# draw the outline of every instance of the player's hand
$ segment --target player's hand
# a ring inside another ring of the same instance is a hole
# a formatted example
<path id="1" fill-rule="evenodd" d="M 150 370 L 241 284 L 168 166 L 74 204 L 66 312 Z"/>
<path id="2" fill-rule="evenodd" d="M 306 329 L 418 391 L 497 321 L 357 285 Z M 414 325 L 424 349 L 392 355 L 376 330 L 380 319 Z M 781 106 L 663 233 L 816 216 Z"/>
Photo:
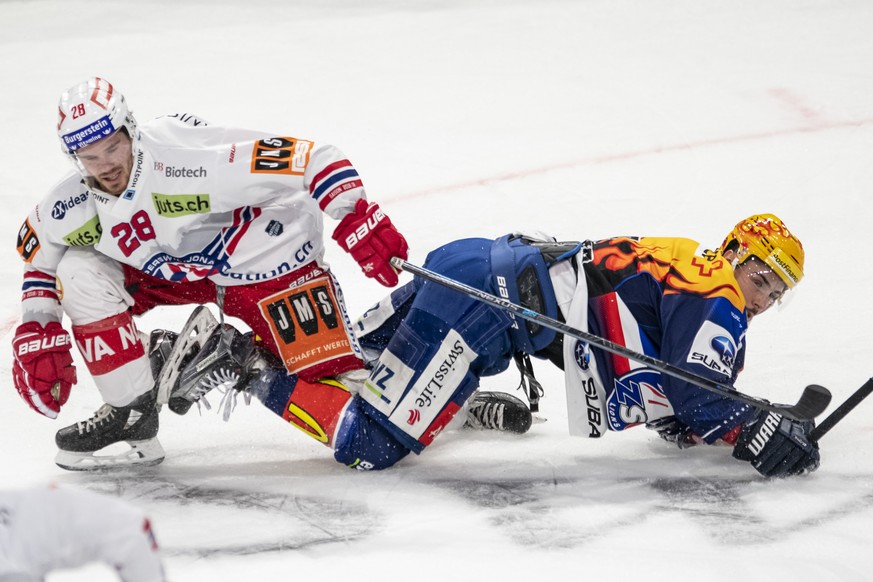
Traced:
<path id="1" fill-rule="evenodd" d="M 757 418 L 744 425 L 739 434 L 733 452 L 735 458 L 751 462 L 752 466 L 766 477 L 783 477 L 815 471 L 820 465 L 820 454 L 817 442 L 809 440 L 809 434 L 815 426 L 812 421 L 801 422 L 788 419 L 777 413 L 763 411 Z"/>
<path id="2" fill-rule="evenodd" d="M 333 239 L 358 262 L 367 277 L 374 278 L 387 287 L 394 287 L 398 282 L 398 273 L 390 263 L 391 257 L 407 258 L 408 245 L 404 237 L 375 203 L 369 203 L 363 199 L 359 199 L 353 212 L 344 217 L 333 233 Z"/>
<path id="3" fill-rule="evenodd" d="M 675 416 L 667 416 L 645 423 L 646 428 L 656 431 L 662 439 L 668 442 L 676 444 L 681 449 L 689 448 L 698 444 L 698 440 L 695 436 L 691 428 L 678 420 Z"/>
<path id="4" fill-rule="evenodd" d="M 50 418 L 56 418 L 62 405 L 67 401 L 72 386 L 77 380 L 71 352 L 72 343 L 69 335 L 58 322 L 50 322 L 44 328 L 39 322 L 25 322 L 17 328 L 12 344 L 14 353 L 13 372 L 13 382 L 21 397 L 36 411 Z"/>

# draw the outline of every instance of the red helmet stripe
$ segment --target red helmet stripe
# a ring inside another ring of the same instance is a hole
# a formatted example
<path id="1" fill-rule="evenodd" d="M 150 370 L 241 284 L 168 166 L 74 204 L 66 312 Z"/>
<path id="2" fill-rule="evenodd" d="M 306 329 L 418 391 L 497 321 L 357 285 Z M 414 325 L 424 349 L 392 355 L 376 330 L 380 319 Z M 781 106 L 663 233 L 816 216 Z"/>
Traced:
<path id="1" fill-rule="evenodd" d="M 113 86 L 107 81 L 99 77 L 95 77 L 96 85 L 90 97 L 90 100 L 103 109 L 108 109 L 113 92 Z"/>

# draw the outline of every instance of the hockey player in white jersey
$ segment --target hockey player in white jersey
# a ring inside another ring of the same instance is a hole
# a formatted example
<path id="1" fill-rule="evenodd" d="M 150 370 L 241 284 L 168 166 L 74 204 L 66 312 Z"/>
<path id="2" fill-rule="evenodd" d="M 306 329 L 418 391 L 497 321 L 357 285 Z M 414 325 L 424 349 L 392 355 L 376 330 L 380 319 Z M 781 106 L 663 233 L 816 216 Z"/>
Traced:
<path id="1" fill-rule="evenodd" d="M 114 498 L 86 491 L 51 485 L 18 490 L 0 491 L 0 582 L 41 582 L 47 574 L 56 570 L 80 567 L 93 562 L 102 562 L 115 570 L 123 582 L 162 582 L 166 579 L 150 522 L 141 510 Z"/>
<path id="2" fill-rule="evenodd" d="M 248 343 L 257 342 L 306 385 L 297 391 L 302 399 L 326 386 L 320 380 L 362 368 L 360 352 L 347 317 L 340 288 L 324 261 L 322 212 L 339 221 L 332 238 L 358 262 L 366 275 L 389 287 L 397 284 L 397 274 L 388 261 L 392 256 L 407 257 L 407 243 L 378 205 L 368 201 L 360 176 L 349 160 L 335 147 L 280 134 L 212 125 L 190 114 L 169 115 L 138 125 L 122 94 L 103 78 L 91 78 L 62 93 L 59 104 L 58 137 L 74 168 L 35 207 L 18 232 L 18 250 L 25 262 L 21 323 L 14 335 L 13 384 L 29 406 L 47 417 L 56 418 L 78 378 L 70 355 L 74 340 L 106 404 L 90 418 L 59 430 L 57 463 L 67 469 L 87 469 L 111 464 L 159 463 L 165 455 L 158 440 L 157 396 L 146 344 L 137 330 L 133 318 L 157 305 L 218 303 L 223 313 L 245 320 L 254 333 Z M 108 455 L 94 455 L 106 446 L 123 441 L 132 445 L 129 451 Z M 195 326 L 197 348 L 213 333 L 211 325 Z M 60 323 L 64 312 L 72 323 L 72 340 Z"/>

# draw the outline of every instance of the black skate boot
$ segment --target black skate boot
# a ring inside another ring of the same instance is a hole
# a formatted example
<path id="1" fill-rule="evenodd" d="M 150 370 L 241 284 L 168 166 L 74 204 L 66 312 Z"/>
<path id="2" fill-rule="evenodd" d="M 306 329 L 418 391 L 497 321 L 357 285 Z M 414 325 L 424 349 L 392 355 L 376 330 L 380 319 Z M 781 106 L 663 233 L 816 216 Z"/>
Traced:
<path id="1" fill-rule="evenodd" d="M 476 391 L 470 399 L 467 414 L 467 419 L 464 427 L 481 430 L 493 430 L 524 434 L 530 429 L 533 421 L 531 412 L 526 404 L 518 398 L 504 392 Z"/>
<path id="2" fill-rule="evenodd" d="M 56 435 L 56 443 L 59 449 L 55 459 L 56 465 L 68 470 L 90 470 L 133 465 L 151 465 L 159 463 L 164 459 L 164 451 L 156 437 L 159 426 L 155 394 L 153 390 L 141 396 L 125 407 L 114 407 L 108 404 L 101 406 L 92 417 L 59 430 Z M 115 453 L 104 451 L 100 455 L 101 450 L 120 442 L 128 443 L 130 450 Z"/>
<path id="3" fill-rule="evenodd" d="M 213 331 L 203 344 L 201 349 L 185 364 L 170 394 L 168 403 L 171 410 L 178 414 L 185 414 L 194 403 L 202 401 L 207 408 L 211 407 L 203 396 L 217 388 L 226 395 L 230 390 L 241 391 L 248 383 L 265 366 L 266 361 L 254 343 L 250 333 L 244 334 L 227 323 Z"/>

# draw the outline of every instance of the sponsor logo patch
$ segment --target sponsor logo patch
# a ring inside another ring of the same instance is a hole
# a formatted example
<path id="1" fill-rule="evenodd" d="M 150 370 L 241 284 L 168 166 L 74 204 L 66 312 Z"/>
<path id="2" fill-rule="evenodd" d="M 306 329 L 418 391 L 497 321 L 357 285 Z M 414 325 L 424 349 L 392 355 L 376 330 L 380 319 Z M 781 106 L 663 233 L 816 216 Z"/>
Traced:
<path id="1" fill-rule="evenodd" d="M 275 220 L 271 220 L 264 231 L 270 236 L 278 236 L 282 234 L 284 230 L 283 225 L 279 222 Z"/>
<path id="2" fill-rule="evenodd" d="M 152 192 L 152 197 L 154 206 L 158 214 L 163 217 L 172 218 L 196 214 L 207 214 L 211 211 L 210 194 L 164 194 Z"/>
<path id="3" fill-rule="evenodd" d="M 64 236 L 63 239 L 69 246 L 90 246 L 98 243 L 102 235 L 102 227 L 100 223 L 99 218 L 95 216 L 79 228 Z"/>
<path id="4" fill-rule="evenodd" d="M 19 231 L 17 241 L 17 249 L 20 255 L 25 262 L 31 262 L 40 245 L 37 235 L 31 226 L 28 219 L 26 220 Z"/>
<path id="5" fill-rule="evenodd" d="M 599 402 L 599 398 L 595 382 L 593 378 L 588 378 L 584 383 L 584 389 L 586 405 L 586 412 L 589 425 L 589 437 L 596 438 L 601 436 L 600 427 L 602 420 L 601 408 Z"/>
<path id="6" fill-rule="evenodd" d="M 588 370 L 590 365 L 590 359 L 591 355 L 587 343 L 578 339 L 574 347 L 574 358 L 577 365 L 581 370 Z"/>
<path id="7" fill-rule="evenodd" d="M 178 282 L 198 280 L 207 276 L 211 273 L 216 264 L 214 258 L 201 252 L 196 252 L 180 257 L 175 257 L 166 253 L 159 253 L 155 255 L 144 264 L 142 271 L 147 274 L 161 279 Z"/>
<path id="8" fill-rule="evenodd" d="M 84 202 L 88 199 L 88 193 L 84 192 L 76 196 L 71 196 L 64 200 L 59 200 L 53 205 L 51 213 L 52 218 L 59 220 L 63 219 L 68 211 L 73 208 Z"/>
<path id="9" fill-rule="evenodd" d="M 651 400 L 667 400 L 660 387 L 660 373 L 647 368 L 641 368 L 615 379 L 615 387 L 607 401 L 607 414 L 610 428 L 614 430 L 623 430 L 628 427 L 646 422 L 648 416 L 646 410 L 646 401 Z"/>
<path id="10" fill-rule="evenodd" d="M 727 330 L 711 321 L 705 321 L 696 334 L 686 362 L 703 366 L 727 377 L 732 376 L 738 349 L 731 336 Z"/>
<path id="11" fill-rule="evenodd" d="M 275 137 L 260 140 L 255 144 L 252 154 L 251 173 L 267 173 L 297 175 L 302 176 L 309 162 L 313 142 L 289 137 Z"/>
<path id="12" fill-rule="evenodd" d="M 296 373 L 330 360 L 352 355 L 353 351 L 344 323 L 344 317 L 337 300 L 332 280 L 328 277 L 320 277 L 293 288 L 281 291 L 258 302 L 261 314 L 268 323 L 280 355 L 288 371 Z"/>
<path id="13" fill-rule="evenodd" d="M 85 127 L 61 136 L 63 142 L 69 152 L 74 152 L 80 149 L 114 133 L 116 129 L 113 125 L 108 115 L 102 117 Z"/>
<path id="14" fill-rule="evenodd" d="M 183 167 L 166 166 L 163 171 L 165 177 L 172 178 L 204 178 L 208 176 L 207 170 L 202 166 L 195 169 L 191 168 Z"/>

